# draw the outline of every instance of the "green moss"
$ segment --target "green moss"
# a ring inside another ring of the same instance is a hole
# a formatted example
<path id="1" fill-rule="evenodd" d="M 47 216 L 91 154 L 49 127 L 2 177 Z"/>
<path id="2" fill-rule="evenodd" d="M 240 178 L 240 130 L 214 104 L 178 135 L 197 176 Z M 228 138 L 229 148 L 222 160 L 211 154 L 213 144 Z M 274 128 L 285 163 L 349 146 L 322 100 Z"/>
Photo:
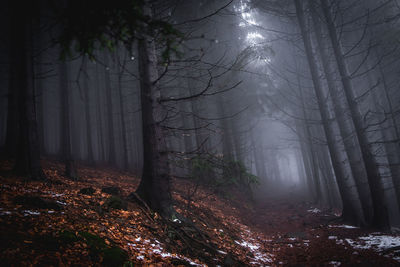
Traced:
<path id="1" fill-rule="evenodd" d="M 110 247 L 112 248 L 108 248 L 103 251 L 103 265 L 106 266 L 123 266 L 128 257 L 127 253 L 125 251 L 118 247 Z"/>
<path id="2" fill-rule="evenodd" d="M 92 234 L 88 232 L 79 232 L 79 234 L 85 241 L 91 249 L 100 251 L 101 250 L 107 248 L 107 246 L 103 238 L 100 237 L 96 235 Z"/>
<path id="3" fill-rule="evenodd" d="M 78 192 L 81 194 L 89 195 L 93 195 L 95 193 L 95 189 L 94 189 L 91 187 L 86 187 L 88 188 L 83 188 Z"/>
<path id="4" fill-rule="evenodd" d="M 79 241 L 78 235 L 77 237 L 75 233 L 65 230 L 64 230 L 60 232 L 58 236 L 60 241 L 63 243 L 68 244 Z"/>
<path id="5" fill-rule="evenodd" d="M 108 198 L 105 204 L 106 208 L 117 209 L 121 209 L 126 210 L 127 208 L 127 204 L 120 198 L 116 196 L 110 196 L 112 197 Z"/>

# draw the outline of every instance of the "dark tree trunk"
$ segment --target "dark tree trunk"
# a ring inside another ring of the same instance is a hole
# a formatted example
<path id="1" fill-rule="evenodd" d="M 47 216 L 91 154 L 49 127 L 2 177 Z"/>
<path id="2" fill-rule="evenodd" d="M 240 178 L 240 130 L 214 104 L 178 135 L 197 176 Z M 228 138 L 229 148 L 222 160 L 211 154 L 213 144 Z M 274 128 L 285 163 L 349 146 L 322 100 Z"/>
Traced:
<path id="1" fill-rule="evenodd" d="M 343 212 L 342 216 L 344 220 L 359 225 L 363 223 L 363 218 L 356 208 L 346 183 L 346 174 L 341 164 L 340 156 L 340 151 L 334 136 L 334 131 L 330 122 L 329 110 L 325 102 L 325 98 L 320 79 L 317 66 L 313 53 L 310 36 L 305 21 L 303 6 L 301 0 L 294 0 L 296 8 L 296 12 L 300 28 L 306 54 L 310 70 L 320 112 L 324 130 L 335 174 L 339 186 L 343 204 Z"/>
<path id="2" fill-rule="evenodd" d="M 89 86 L 88 81 L 88 77 L 84 73 L 83 80 L 83 89 L 84 93 L 85 109 L 86 132 L 87 155 L 87 160 L 90 166 L 94 164 L 93 148 L 92 139 L 92 130 L 91 123 L 92 121 L 90 109 Z M 88 69 L 86 68 L 87 64 L 87 60 L 85 57 L 83 64 L 83 69 Z"/>
<path id="3" fill-rule="evenodd" d="M 310 3 L 312 19 L 315 32 L 315 36 L 317 41 L 319 54 L 321 59 L 323 69 L 327 82 L 329 93 L 332 98 L 334 110 L 339 129 L 345 148 L 346 153 L 348 157 L 351 170 L 356 184 L 356 188 L 359 195 L 362 208 L 367 224 L 372 220 L 372 206 L 368 183 L 365 178 L 366 176 L 365 168 L 359 151 L 357 138 L 354 134 L 354 127 L 351 122 L 346 116 L 345 108 L 343 107 L 339 89 L 335 84 L 333 73 L 325 47 L 325 44 L 322 38 L 322 30 L 320 25 L 321 21 L 319 19 L 315 9 L 315 2 L 311 0 Z"/>
<path id="4" fill-rule="evenodd" d="M 113 114 L 112 95 L 112 89 L 111 85 L 109 69 L 110 69 L 108 65 L 109 64 L 107 55 L 104 52 L 104 65 L 105 63 L 104 72 L 105 86 L 106 94 L 107 120 L 108 142 L 108 160 L 107 160 L 111 165 L 115 165 L 116 163 L 115 145 L 114 132 L 114 118 Z"/>
<path id="5" fill-rule="evenodd" d="M 19 119 L 18 101 L 19 97 L 18 95 L 19 91 L 17 87 L 18 75 L 17 76 L 18 70 L 15 61 L 16 60 L 15 56 L 18 51 L 14 51 L 18 48 L 11 44 L 10 47 L 9 59 L 10 65 L 9 75 L 8 94 L 7 119 L 6 141 L 5 146 L 5 152 L 6 156 L 11 158 L 15 158 L 16 154 L 18 134 L 19 130 L 18 117 Z M 12 40 L 12 38 L 9 39 Z"/>
<path id="6" fill-rule="evenodd" d="M 304 124 L 305 144 L 308 149 L 308 153 L 312 170 L 312 176 L 308 178 L 310 179 L 310 184 L 313 184 L 314 200 L 315 204 L 316 203 L 320 202 L 321 198 L 321 193 L 320 178 L 315 150 L 315 146 L 313 144 L 312 135 L 310 127 L 308 120 L 308 116 L 306 112 L 305 104 L 305 100 L 303 94 L 303 89 L 300 83 L 299 75 L 297 76 L 300 96 L 301 100 L 302 115 L 304 120 Z"/>
<path id="7" fill-rule="evenodd" d="M 60 63 L 59 68 L 59 74 L 61 106 L 61 154 L 65 164 L 65 176 L 71 179 L 76 180 L 78 179 L 78 175 L 77 171 L 72 155 L 71 149 L 71 145 L 70 108 L 69 97 L 68 66 L 64 63 Z"/>
<path id="8" fill-rule="evenodd" d="M 390 228 L 388 213 L 384 193 L 384 189 L 374 155 L 370 149 L 369 143 L 365 131 L 365 126 L 363 122 L 363 117 L 359 109 L 352 86 L 351 80 L 338 38 L 327 0 L 320 0 L 327 25 L 329 34 L 331 40 L 334 53 L 341 79 L 345 95 L 354 124 L 361 151 L 362 156 L 365 166 L 373 204 L 373 211 L 372 226 L 385 230 L 391 229 Z"/>
<path id="9" fill-rule="evenodd" d="M 18 145 L 16 162 L 14 167 L 16 172 L 29 178 L 37 180 L 46 179 L 40 163 L 40 147 L 37 129 L 35 103 L 35 96 L 33 70 L 32 49 L 32 11 L 34 7 L 33 2 L 28 2 L 25 7 L 21 9 L 18 2 L 12 2 L 10 5 L 11 9 L 10 16 L 11 20 L 10 26 L 12 26 L 10 40 L 12 48 L 11 67 L 12 87 L 18 90 L 18 112 L 19 126 Z"/>
<path id="10" fill-rule="evenodd" d="M 126 127 L 126 122 L 124 104 L 124 99 L 122 89 L 122 75 L 123 69 L 119 69 L 118 80 L 118 86 L 119 104 L 119 108 L 121 124 L 122 143 L 123 155 L 122 162 L 122 166 L 123 170 L 127 170 L 128 156 L 127 132 Z"/>
<path id="11" fill-rule="evenodd" d="M 160 124 L 164 118 L 165 112 L 159 101 L 161 96 L 160 88 L 156 82 L 158 78 L 157 63 L 157 59 L 154 39 L 145 34 L 138 44 L 140 81 L 143 136 L 143 158 L 144 162 L 142 178 L 139 186 L 136 192 L 151 208 L 158 212 L 163 216 L 170 218 L 173 213 L 172 200 L 170 186 L 170 178 L 167 148 L 164 132 Z M 144 12 L 145 15 L 151 16 L 151 10 L 148 1 L 145 1 Z"/>

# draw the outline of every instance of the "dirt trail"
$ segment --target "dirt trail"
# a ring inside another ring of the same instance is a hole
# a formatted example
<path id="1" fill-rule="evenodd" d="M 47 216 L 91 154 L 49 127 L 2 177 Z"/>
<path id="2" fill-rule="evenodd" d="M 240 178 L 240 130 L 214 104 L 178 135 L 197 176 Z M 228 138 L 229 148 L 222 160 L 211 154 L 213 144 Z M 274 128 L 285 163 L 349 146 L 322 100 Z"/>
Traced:
<path id="1" fill-rule="evenodd" d="M 390 235 L 396 240 L 378 239 L 385 234 L 376 232 L 370 229 L 362 229 L 345 225 L 341 221 L 339 215 L 332 211 L 318 209 L 309 203 L 302 201 L 297 197 L 293 197 L 291 200 L 276 198 L 264 199 L 256 205 L 252 211 L 242 210 L 242 218 L 248 218 L 248 225 L 252 228 L 265 234 L 269 240 L 263 244 L 274 256 L 274 266 L 396 266 L 400 266 L 400 262 L 393 259 L 400 255 L 400 251 L 393 249 L 384 249 L 381 253 L 375 250 L 381 245 L 396 247 L 400 239 L 398 236 Z M 378 240 L 370 249 L 355 248 L 350 244 L 358 242 L 359 246 L 368 246 L 367 241 L 360 241 L 359 237 L 367 237 L 372 237 Z"/>

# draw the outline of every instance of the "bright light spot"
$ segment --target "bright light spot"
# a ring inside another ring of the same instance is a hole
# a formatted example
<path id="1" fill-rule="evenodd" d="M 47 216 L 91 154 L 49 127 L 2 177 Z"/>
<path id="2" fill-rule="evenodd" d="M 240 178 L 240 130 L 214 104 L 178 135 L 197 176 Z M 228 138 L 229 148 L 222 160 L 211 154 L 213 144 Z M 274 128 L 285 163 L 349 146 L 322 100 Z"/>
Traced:
<path id="1" fill-rule="evenodd" d="M 265 39 L 266 38 L 259 33 L 257 32 L 249 32 L 246 37 L 247 43 L 248 41 L 251 45 L 255 45 L 260 42 L 260 41 Z"/>

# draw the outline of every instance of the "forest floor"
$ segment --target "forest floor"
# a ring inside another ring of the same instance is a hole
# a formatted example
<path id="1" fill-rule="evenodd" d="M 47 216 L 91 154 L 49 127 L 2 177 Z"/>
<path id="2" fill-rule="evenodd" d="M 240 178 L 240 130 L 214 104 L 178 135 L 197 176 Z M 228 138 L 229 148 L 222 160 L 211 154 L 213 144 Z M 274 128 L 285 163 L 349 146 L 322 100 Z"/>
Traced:
<path id="1" fill-rule="evenodd" d="M 0 262 L 2 266 L 32 265 L 37 266 L 141 266 L 202 265 L 243 266 L 249 265 L 260 266 L 400 266 L 400 236 L 381 233 L 342 224 L 336 213 L 312 206 L 294 195 L 289 199 L 267 197 L 257 205 L 245 200 L 239 193 L 223 198 L 203 188 L 199 188 L 190 206 L 186 205 L 189 192 L 196 186 L 191 181 L 173 180 L 175 209 L 193 222 L 195 229 L 176 218 L 173 226 L 138 203 L 126 201 L 127 196 L 137 187 L 140 180 L 129 174 L 107 168 L 93 168 L 79 166 L 81 181 L 71 181 L 62 176 L 62 165 L 52 161 L 42 162 L 49 181 L 27 181 L 10 173 L 11 163 L 3 160 L 0 164 Z"/>

